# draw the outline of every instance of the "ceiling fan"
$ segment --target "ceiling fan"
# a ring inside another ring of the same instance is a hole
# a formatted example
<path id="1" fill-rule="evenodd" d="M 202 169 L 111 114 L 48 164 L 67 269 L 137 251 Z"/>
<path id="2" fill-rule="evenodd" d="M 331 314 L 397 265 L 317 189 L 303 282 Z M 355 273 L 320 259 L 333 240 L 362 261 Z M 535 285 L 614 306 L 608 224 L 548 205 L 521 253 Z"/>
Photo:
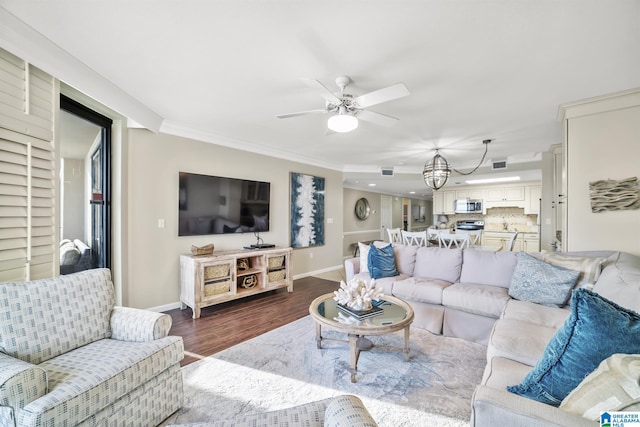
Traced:
<path id="1" fill-rule="evenodd" d="M 277 118 L 290 118 L 308 114 L 327 113 L 333 114 L 328 121 L 328 129 L 337 132 L 348 132 L 358 128 L 358 119 L 384 126 L 390 126 L 400 119 L 368 110 L 366 108 L 403 97 L 410 94 L 403 82 L 358 96 L 344 91 L 352 80 L 347 76 L 338 76 L 335 81 L 340 90 L 340 94 L 335 94 L 318 80 L 305 78 L 301 78 L 302 83 L 319 92 L 326 102 L 325 108 L 278 115 Z"/>

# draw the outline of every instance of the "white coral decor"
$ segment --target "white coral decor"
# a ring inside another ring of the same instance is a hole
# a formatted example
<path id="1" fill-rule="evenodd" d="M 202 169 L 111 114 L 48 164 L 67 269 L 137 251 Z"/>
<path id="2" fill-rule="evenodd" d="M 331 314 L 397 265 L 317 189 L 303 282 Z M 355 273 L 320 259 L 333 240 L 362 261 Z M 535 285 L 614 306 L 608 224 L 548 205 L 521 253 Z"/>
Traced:
<path id="1" fill-rule="evenodd" d="M 378 300 L 384 296 L 383 289 L 375 284 L 375 279 L 373 279 L 368 282 L 362 279 L 352 279 L 346 283 L 342 280 L 340 284 L 340 289 L 334 292 L 335 296 L 334 299 L 339 303 L 347 306 L 355 310 L 368 310 L 372 308 L 372 300 Z"/>

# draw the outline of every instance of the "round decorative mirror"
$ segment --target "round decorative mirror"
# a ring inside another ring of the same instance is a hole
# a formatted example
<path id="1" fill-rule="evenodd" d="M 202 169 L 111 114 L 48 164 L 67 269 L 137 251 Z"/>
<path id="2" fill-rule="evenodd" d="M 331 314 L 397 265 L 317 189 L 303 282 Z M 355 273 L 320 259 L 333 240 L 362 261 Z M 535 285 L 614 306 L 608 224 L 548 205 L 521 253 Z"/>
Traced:
<path id="1" fill-rule="evenodd" d="M 365 219 L 369 216 L 370 212 L 370 207 L 367 199 L 365 198 L 361 198 L 356 201 L 355 208 L 355 213 L 357 218 L 361 220 Z"/>

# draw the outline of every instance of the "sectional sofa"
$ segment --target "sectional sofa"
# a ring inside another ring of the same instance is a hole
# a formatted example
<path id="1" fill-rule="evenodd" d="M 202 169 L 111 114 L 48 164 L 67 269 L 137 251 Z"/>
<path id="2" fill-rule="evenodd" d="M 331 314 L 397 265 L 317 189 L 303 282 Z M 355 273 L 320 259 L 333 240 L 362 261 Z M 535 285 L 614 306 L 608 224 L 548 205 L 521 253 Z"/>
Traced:
<path id="1" fill-rule="evenodd" d="M 182 406 L 183 392 L 180 364 L 184 352 L 182 338 L 168 335 L 171 324 L 170 315 L 131 308 L 115 306 L 115 294 L 109 269 L 94 269 L 55 278 L 24 282 L 0 283 L 0 426 L 122 426 L 157 425 Z"/>
<path id="2" fill-rule="evenodd" d="M 569 330 L 569 326 L 585 321 L 577 303 L 572 304 L 571 295 L 604 300 L 617 314 L 626 308 L 640 313 L 640 257 L 615 251 L 597 251 L 565 254 L 493 252 L 425 247 L 413 247 L 393 244 L 397 275 L 375 279 L 386 293 L 403 299 L 411 305 L 415 313 L 414 326 L 439 334 L 475 341 L 487 346 L 487 362 L 484 375 L 473 396 L 471 426 L 511 425 L 526 426 L 554 425 L 559 426 L 593 426 L 598 413 L 593 408 L 640 411 L 640 357 L 640 343 L 628 337 L 640 336 L 640 315 L 638 319 L 638 332 L 618 332 L 630 343 L 624 352 L 633 354 L 612 356 L 593 368 L 593 373 L 575 386 L 570 396 L 549 404 L 506 390 L 511 386 L 517 386 L 540 370 L 540 365 L 552 366 L 548 359 L 552 343 Z M 367 264 L 369 247 L 360 246 L 360 257 L 345 260 L 346 278 L 370 278 Z M 589 390 L 598 384 L 600 402 Z M 568 277 L 559 294 L 555 284 L 561 281 Z M 623 319 L 634 318 L 636 313 L 623 313 Z M 587 381 L 595 375 L 601 375 L 597 383 Z M 632 386 L 620 387 L 621 377 Z M 588 354 L 592 345 L 584 345 L 584 354 Z M 535 287 L 538 282 L 552 287 Z M 612 395 L 616 395 L 616 404 L 611 403 Z M 387 243 L 377 242 L 376 246 L 383 247 Z"/>

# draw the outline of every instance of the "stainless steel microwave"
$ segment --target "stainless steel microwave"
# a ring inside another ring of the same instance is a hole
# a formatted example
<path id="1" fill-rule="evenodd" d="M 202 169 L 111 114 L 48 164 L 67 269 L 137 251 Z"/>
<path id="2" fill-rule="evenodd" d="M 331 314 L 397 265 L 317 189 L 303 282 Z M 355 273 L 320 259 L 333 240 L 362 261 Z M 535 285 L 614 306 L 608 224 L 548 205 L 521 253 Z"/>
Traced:
<path id="1" fill-rule="evenodd" d="M 482 201 L 480 200 L 460 199 L 455 201 L 455 210 L 454 208 L 455 213 L 482 213 Z"/>

